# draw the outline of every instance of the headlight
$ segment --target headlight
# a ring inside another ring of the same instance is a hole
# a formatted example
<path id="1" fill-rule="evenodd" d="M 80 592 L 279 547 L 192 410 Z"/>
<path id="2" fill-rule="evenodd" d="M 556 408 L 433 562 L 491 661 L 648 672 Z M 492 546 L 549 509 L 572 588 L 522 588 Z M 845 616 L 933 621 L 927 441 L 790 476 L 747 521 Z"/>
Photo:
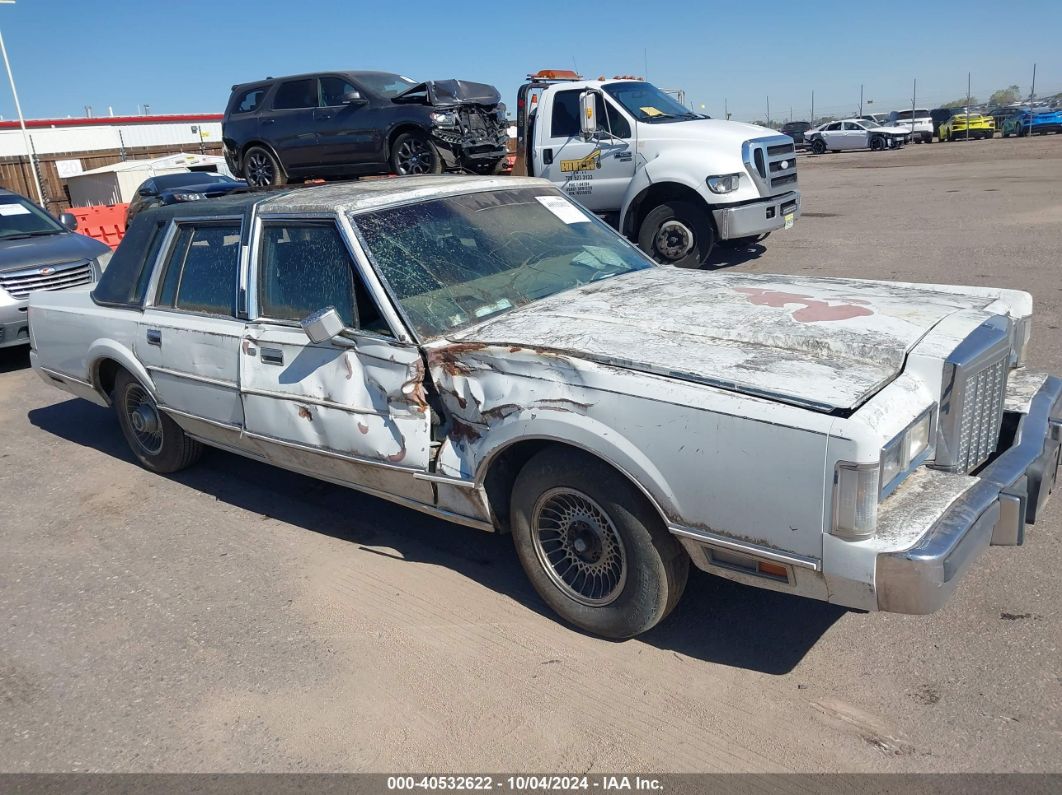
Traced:
<path id="1" fill-rule="evenodd" d="M 706 181 L 709 188 L 713 193 L 719 194 L 723 194 L 735 191 L 739 187 L 740 174 L 723 175 L 709 176 Z"/>
<path id="2" fill-rule="evenodd" d="M 195 192 L 177 192 L 173 194 L 174 201 L 180 202 L 200 200 L 205 198 L 203 194 Z"/>
<path id="3" fill-rule="evenodd" d="M 457 115 L 453 112 L 431 112 L 430 117 L 431 121 L 436 124 L 442 126 L 457 126 Z"/>
<path id="4" fill-rule="evenodd" d="M 850 539 L 859 539 L 868 537 L 873 534 L 876 527 L 877 513 L 879 498 L 879 480 L 880 466 L 873 464 L 858 465 L 842 462 L 837 464 L 834 478 L 832 534 Z"/>
<path id="5" fill-rule="evenodd" d="M 887 496 L 909 473 L 916 466 L 927 457 L 930 445 L 934 405 L 925 411 L 913 422 L 883 448 L 881 458 L 881 497 Z"/>

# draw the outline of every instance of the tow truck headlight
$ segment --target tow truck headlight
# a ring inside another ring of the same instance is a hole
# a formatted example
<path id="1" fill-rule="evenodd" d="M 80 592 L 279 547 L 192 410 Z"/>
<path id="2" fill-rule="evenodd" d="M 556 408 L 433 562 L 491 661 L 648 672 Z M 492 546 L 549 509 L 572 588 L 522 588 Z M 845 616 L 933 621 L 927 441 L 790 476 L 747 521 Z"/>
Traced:
<path id="1" fill-rule="evenodd" d="M 457 126 L 457 115 L 453 112 L 432 112 L 429 117 L 433 123 L 440 126 Z"/>
<path id="2" fill-rule="evenodd" d="M 740 174 L 733 174 L 709 176 L 706 181 L 709 188 L 713 193 L 719 194 L 723 194 L 735 191 L 739 186 L 740 178 Z"/>
<path id="3" fill-rule="evenodd" d="M 839 461 L 835 470 L 833 496 L 833 510 L 832 533 L 843 538 L 857 540 L 869 537 L 873 534 L 876 526 L 879 497 L 879 476 L 882 468 L 877 464 L 855 464 Z"/>

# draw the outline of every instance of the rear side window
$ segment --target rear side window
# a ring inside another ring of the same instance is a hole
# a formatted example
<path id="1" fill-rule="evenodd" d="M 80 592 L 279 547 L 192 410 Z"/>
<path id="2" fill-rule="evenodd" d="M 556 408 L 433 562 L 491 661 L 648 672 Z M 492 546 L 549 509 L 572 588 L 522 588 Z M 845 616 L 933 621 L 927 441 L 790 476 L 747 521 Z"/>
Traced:
<path id="1" fill-rule="evenodd" d="M 134 219 L 92 294 L 94 300 L 100 304 L 138 308 L 142 306 L 155 261 L 165 236 L 166 224 L 142 215 Z"/>
<path id="2" fill-rule="evenodd" d="M 181 225 L 169 253 L 156 305 L 196 313 L 235 317 L 237 296 L 240 224 L 230 223 Z"/>
<path id="3" fill-rule="evenodd" d="M 257 109 L 266 92 L 266 88 L 255 88 L 243 92 L 237 99 L 234 105 L 233 113 L 244 113 L 251 112 Z"/>
<path id="4" fill-rule="evenodd" d="M 315 79 L 310 78 L 284 82 L 278 89 L 273 105 L 274 109 L 295 109 L 316 107 L 317 103 L 317 87 Z"/>

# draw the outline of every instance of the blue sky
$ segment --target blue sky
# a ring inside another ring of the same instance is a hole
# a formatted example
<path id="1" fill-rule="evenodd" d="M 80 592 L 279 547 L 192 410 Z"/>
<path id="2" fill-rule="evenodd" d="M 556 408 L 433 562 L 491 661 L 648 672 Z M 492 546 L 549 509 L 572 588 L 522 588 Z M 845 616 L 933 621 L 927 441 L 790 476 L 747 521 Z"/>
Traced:
<path id="1" fill-rule="evenodd" d="M 232 83 L 302 71 L 351 68 L 393 70 L 417 79 L 458 77 L 496 84 L 511 109 L 519 82 L 529 70 L 577 67 L 584 75 L 643 74 L 664 88 L 683 88 L 696 108 L 721 117 L 725 100 L 734 119 L 764 119 L 769 94 L 773 119 L 807 118 L 813 89 L 817 113 L 846 114 L 856 110 L 862 82 L 869 112 L 910 105 L 913 77 L 918 79 L 918 105 L 931 106 L 965 95 L 968 70 L 973 72 L 973 94 L 984 99 L 995 89 L 1017 82 L 1026 93 L 1037 62 L 1037 93 L 1062 91 L 1062 19 L 1058 0 L 937 2 L 856 3 L 852 2 L 694 2 L 685 0 L 593 3 L 443 2 L 320 2 L 316 0 L 257 0 L 249 2 L 122 0 L 19 0 L 15 6 L 0 5 L 0 20 L 26 117 L 81 115 L 86 104 L 97 114 L 133 114 L 145 102 L 153 113 L 222 111 Z M 16 116 L 6 80 L 0 87 L 0 116 Z"/>

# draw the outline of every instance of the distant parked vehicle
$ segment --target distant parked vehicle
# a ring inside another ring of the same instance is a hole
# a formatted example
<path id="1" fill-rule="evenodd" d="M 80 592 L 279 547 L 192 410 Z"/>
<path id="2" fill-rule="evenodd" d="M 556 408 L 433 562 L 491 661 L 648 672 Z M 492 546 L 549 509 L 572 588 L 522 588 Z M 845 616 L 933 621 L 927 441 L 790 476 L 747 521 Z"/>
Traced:
<path id="1" fill-rule="evenodd" d="M 233 86 L 223 122 L 224 155 L 232 173 L 243 177 L 251 186 L 280 185 L 296 179 L 340 177 L 381 174 L 437 174 L 449 169 L 485 174 L 496 173 L 505 165 L 508 134 L 505 107 L 495 87 L 461 80 L 415 81 L 394 73 L 351 71 L 295 75 Z"/>
<path id="2" fill-rule="evenodd" d="M 971 111 L 968 115 L 965 111 L 957 111 L 946 121 L 940 126 L 939 137 L 942 142 L 961 140 L 993 138 L 995 130 L 995 123 L 992 117 Z"/>
<path id="3" fill-rule="evenodd" d="M 790 136 L 798 146 L 805 143 L 805 134 L 812 126 L 810 122 L 802 121 L 795 122 L 789 122 L 783 125 L 781 129 L 781 133 Z"/>
<path id="4" fill-rule="evenodd" d="M 1062 109 L 1040 108 L 1026 108 L 1006 118 L 1003 123 L 1002 130 L 1003 137 L 1008 137 L 1012 135 L 1023 136 L 1034 134 L 1062 133 Z"/>
<path id="5" fill-rule="evenodd" d="M 903 127 L 881 127 L 870 121 L 854 118 L 824 124 L 805 133 L 805 139 L 814 154 L 823 154 L 827 151 L 835 152 L 847 150 L 864 149 L 879 150 L 900 148 L 909 138 L 911 132 Z"/>
<path id="6" fill-rule="evenodd" d="M 219 174 L 207 172 L 188 172 L 161 175 L 150 178 L 141 184 L 127 211 L 127 227 L 137 213 L 147 209 L 187 201 L 192 201 L 226 195 L 234 191 L 248 188 L 247 183 Z"/>
<path id="7" fill-rule="evenodd" d="M 911 134 L 913 141 L 920 143 L 932 143 L 934 132 L 934 120 L 929 109 L 908 109 L 891 112 L 888 117 L 889 125 L 903 127 Z"/>
<path id="8" fill-rule="evenodd" d="M 57 219 L 34 203 L 15 193 L 0 189 L 0 348 L 29 344 L 28 317 L 29 294 L 41 290 L 58 290 L 97 282 L 111 256 L 111 249 L 105 243 L 74 232 L 78 224 L 72 214 L 64 213 Z"/>
<path id="9" fill-rule="evenodd" d="M 859 117 L 860 119 L 873 122 L 880 126 L 886 126 L 888 121 L 888 114 L 882 113 L 875 114 L 867 114 Z"/>

